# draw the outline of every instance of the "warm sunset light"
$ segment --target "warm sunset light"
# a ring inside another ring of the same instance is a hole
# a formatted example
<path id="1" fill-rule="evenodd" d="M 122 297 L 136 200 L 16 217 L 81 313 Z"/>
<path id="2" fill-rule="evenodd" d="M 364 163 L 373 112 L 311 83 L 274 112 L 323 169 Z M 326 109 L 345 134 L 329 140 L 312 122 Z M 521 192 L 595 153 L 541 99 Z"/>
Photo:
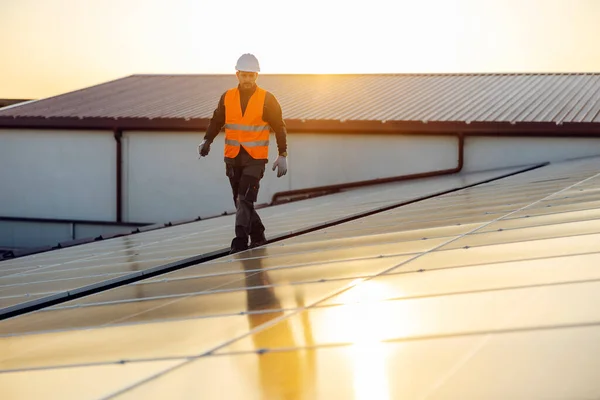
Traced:
<path id="1" fill-rule="evenodd" d="M 537 72 L 600 72 L 600 54 L 594 50 L 600 33 L 600 2 L 593 0 L 559 1 L 555 0 L 503 1 L 460 0 L 448 1 L 325 1 L 309 0 L 298 2 L 267 0 L 247 1 L 161 0 L 43 0 L 0 1 L 0 34 L 2 38 L 2 62 L 0 66 L 0 98 L 37 98 L 58 94 L 136 73 L 232 73 L 235 61 L 242 52 L 251 52 L 259 56 L 265 73 Z"/>

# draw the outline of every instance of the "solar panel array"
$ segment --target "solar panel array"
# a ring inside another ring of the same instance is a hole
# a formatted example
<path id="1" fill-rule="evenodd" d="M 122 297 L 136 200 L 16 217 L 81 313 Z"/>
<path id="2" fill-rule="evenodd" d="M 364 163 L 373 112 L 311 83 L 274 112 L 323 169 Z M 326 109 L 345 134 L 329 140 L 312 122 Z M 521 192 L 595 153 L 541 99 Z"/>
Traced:
<path id="1" fill-rule="evenodd" d="M 600 172 L 599 158 L 556 164 L 415 203 L 132 284 L 0 322 L 0 385 L 9 398 L 243 398 L 247 399 L 280 398 L 594 398 L 600 395 L 595 372 L 599 366 L 600 312 L 595 305 L 600 298 Z M 380 189 L 370 187 L 368 205 L 383 204 L 392 185 Z M 287 219 L 304 218 L 306 214 L 289 212 Z M 288 204 L 290 211 L 307 203 Z M 413 184 L 403 183 L 404 196 Z"/>
<path id="2" fill-rule="evenodd" d="M 96 243 L 0 262 L 0 315 L 41 303 L 57 299 L 63 299 L 117 282 L 143 276 L 201 255 L 227 249 L 233 234 L 234 216 L 230 215 L 169 228 L 120 237 Z M 513 173 L 519 169 L 512 168 L 492 173 L 476 173 L 458 177 L 438 179 L 430 182 L 412 183 L 410 191 L 404 191 L 403 185 L 388 185 L 378 191 L 377 197 L 366 188 L 324 197 L 311 199 L 298 204 L 288 204 L 267 208 L 260 211 L 267 227 L 268 238 L 312 227 L 329 220 L 345 217 L 417 197 L 424 196 L 478 182 L 496 176 L 500 173 Z"/>

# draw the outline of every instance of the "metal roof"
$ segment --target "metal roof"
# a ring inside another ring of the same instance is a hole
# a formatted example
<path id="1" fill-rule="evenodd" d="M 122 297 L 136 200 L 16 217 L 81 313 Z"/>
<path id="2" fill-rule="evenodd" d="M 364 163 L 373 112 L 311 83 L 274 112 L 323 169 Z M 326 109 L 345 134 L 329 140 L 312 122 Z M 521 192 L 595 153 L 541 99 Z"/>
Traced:
<path id="1" fill-rule="evenodd" d="M 261 75 L 258 81 L 259 85 L 275 94 L 281 103 L 286 121 L 300 122 L 315 121 L 355 122 L 406 123 L 519 124 L 600 124 L 600 73 L 575 73 L 571 74 L 373 74 L 351 75 Z M 177 127 L 176 121 L 201 122 L 197 127 L 205 126 L 223 92 L 238 83 L 233 75 L 134 75 L 84 89 L 6 109 L 0 111 L 0 127 L 14 120 L 38 119 L 57 121 L 66 120 L 86 122 L 111 120 L 162 121 L 162 128 Z"/>
<path id="2" fill-rule="evenodd" d="M 6 107 L 17 104 L 22 103 L 29 101 L 30 100 L 20 99 L 0 99 L 0 108 Z"/>

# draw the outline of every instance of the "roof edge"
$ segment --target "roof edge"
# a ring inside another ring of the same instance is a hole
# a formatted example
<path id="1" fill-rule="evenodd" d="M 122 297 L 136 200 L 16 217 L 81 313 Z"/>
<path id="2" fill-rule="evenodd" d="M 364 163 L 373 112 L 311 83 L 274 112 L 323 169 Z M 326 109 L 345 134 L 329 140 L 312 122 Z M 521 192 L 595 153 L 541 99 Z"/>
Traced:
<path id="1" fill-rule="evenodd" d="M 359 76 L 496 76 L 500 75 L 515 76 L 537 76 L 541 75 L 550 76 L 565 76 L 588 75 L 600 75 L 600 71 L 560 72 L 545 72 L 541 71 L 521 72 L 469 72 L 466 71 L 462 72 L 404 72 L 400 73 L 396 72 L 383 72 L 361 73 L 358 72 L 338 73 L 268 73 L 270 72 L 259 73 L 259 80 L 261 76 L 281 76 L 285 77 L 294 76 L 300 77 L 309 76 L 328 76 L 332 77 Z M 142 73 L 130 75 L 129 77 L 189 77 L 212 77 L 235 76 L 235 71 L 228 73 L 158 73 L 154 74 L 150 73 Z"/>
<path id="2" fill-rule="evenodd" d="M 4 111 L 6 110 L 15 108 L 29 104 L 39 101 L 38 99 L 33 99 L 29 100 L 26 100 L 9 105 L 8 106 L 0 107 L 0 111 Z"/>
<path id="3" fill-rule="evenodd" d="M 74 93 L 85 91 L 93 88 L 113 83 L 120 80 L 124 80 L 131 77 L 132 75 L 127 76 L 123 76 L 109 80 L 76 89 L 70 91 L 49 96 L 31 100 L 11 105 L 11 106 L 2 107 L 0 110 L 3 111 L 12 107 L 16 107 L 42 101 L 63 97 L 68 95 L 72 95 Z"/>
<path id="4" fill-rule="evenodd" d="M 573 136 L 600 137 L 600 123 L 586 122 L 567 122 L 560 124 L 549 122 L 482 122 L 446 121 L 386 121 L 364 120 L 309 120 L 287 119 L 285 121 L 289 133 L 318 133 L 363 134 L 367 133 L 378 134 L 430 134 L 434 135 L 463 133 L 467 135 L 508 136 Z M 154 119 L 140 118 L 88 118 L 60 117 L 51 118 L 35 117 L 0 117 L 0 129 L 22 128 L 35 129 L 65 129 L 125 131 L 188 131 L 192 132 L 205 131 L 210 121 L 209 119 L 158 118 Z"/>

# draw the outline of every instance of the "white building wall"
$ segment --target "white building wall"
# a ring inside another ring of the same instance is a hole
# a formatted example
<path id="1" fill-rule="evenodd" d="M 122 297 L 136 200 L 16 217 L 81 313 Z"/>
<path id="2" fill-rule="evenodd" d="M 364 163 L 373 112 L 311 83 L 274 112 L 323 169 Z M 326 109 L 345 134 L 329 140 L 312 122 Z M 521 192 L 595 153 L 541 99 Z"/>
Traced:
<path id="1" fill-rule="evenodd" d="M 361 135 L 353 134 L 293 134 L 289 136 L 290 172 L 290 189 L 297 189 L 345 183 L 455 168 L 458 162 L 458 141 L 456 137 L 446 136 L 422 136 L 365 134 Z"/>
<path id="2" fill-rule="evenodd" d="M 94 225 L 82 223 L 76 223 L 73 228 L 72 240 L 73 239 L 95 238 L 101 235 L 122 234 L 129 234 L 137 228 L 132 226 L 102 225 Z"/>
<path id="3" fill-rule="evenodd" d="M 207 158 L 198 159 L 197 146 L 202 140 L 204 134 L 182 133 L 125 132 L 123 136 L 124 150 L 124 170 L 126 191 L 124 189 L 124 219 L 128 221 L 143 222 L 164 222 L 201 216 L 212 216 L 234 208 L 224 168 L 222 140 L 216 139 Z"/>
<path id="4" fill-rule="evenodd" d="M 197 147 L 205 134 L 177 133 L 125 132 L 126 162 L 125 166 L 127 187 L 125 215 L 128 221 L 145 221 L 162 222 L 201 216 L 211 216 L 233 211 L 234 206 L 223 158 L 223 134 L 219 135 L 212 144 L 210 155 L 198 160 Z M 455 137 L 443 136 L 439 137 L 390 135 L 290 134 L 288 138 L 288 174 L 278 179 L 271 167 L 277 155 L 276 139 L 272 134 L 270 149 L 270 160 L 262 180 L 257 203 L 269 203 L 276 192 L 319 186 L 344 183 L 452 168 L 457 166 L 458 142 Z"/>
<path id="5" fill-rule="evenodd" d="M 600 139 L 592 138 L 540 138 L 528 137 L 524 138 L 502 137 L 467 137 L 465 143 L 465 156 L 463 170 L 467 172 L 530 164 L 542 162 L 549 162 L 566 160 L 572 158 L 600 155 Z"/>
<path id="6" fill-rule="evenodd" d="M 56 245 L 60 242 L 72 239 L 72 226 L 68 224 L 56 223 L 43 223 L 23 221 L 0 221 L 0 247 L 18 248 L 39 247 Z"/>
<path id="7" fill-rule="evenodd" d="M 0 215 L 18 217 L 102 220 L 114 220 L 116 216 L 115 198 L 116 154 L 116 145 L 112 132 L 16 129 L 12 130 L 0 130 Z"/>
<path id="8" fill-rule="evenodd" d="M 0 216 L 112 221 L 116 220 L 116 144 L 112 132 L 15 129 L 0 131 Z M 233 211 L 234 207 L 223 161 L 223 133 L 216 138 L 208 157 L 198 159 L 197 146 L 205 133 L 157 132 L 125 132 L 123 138 L 123 208 L 125 221 L 155 223 L 210 216 Z M 287 175 L 278 179 L 271 168 L 277 153 L 275 137 L 271 141 L 270 158 L 261 187 L 258 203 L 269 203 L 276 192 L 454 168 L 457 163 L 457 139 L 452 136 L 366 135 L 324 134 L 288 134 L 289 170 Z M 600 155 L 600 139 L 566 138 L 467 137 L 465 141 L 464 171 L 469 172 L 596 155 Z M 19 247 L 53 245 L 61 241 L 130 229 L 92 226 L 74 231 L 65 224 L 39 224 L 28 222 L 0 222 L 0 246 Z"/>
<path id="9" fill-rule="evenodd" d="M 93 224 L 73 222 L 49 221 L 40 222 L 36 221 L 22 221 L 0 220 L 0 247 L 17 248 L 27 248 L 34 247 L 55 246 L 62 242 L 78 239 L 83 239 L 96 238 L 101 235 L 126 234 L 130 233 L 137 228 L 135 226 L 131 226 L 103 224 Z"/>

